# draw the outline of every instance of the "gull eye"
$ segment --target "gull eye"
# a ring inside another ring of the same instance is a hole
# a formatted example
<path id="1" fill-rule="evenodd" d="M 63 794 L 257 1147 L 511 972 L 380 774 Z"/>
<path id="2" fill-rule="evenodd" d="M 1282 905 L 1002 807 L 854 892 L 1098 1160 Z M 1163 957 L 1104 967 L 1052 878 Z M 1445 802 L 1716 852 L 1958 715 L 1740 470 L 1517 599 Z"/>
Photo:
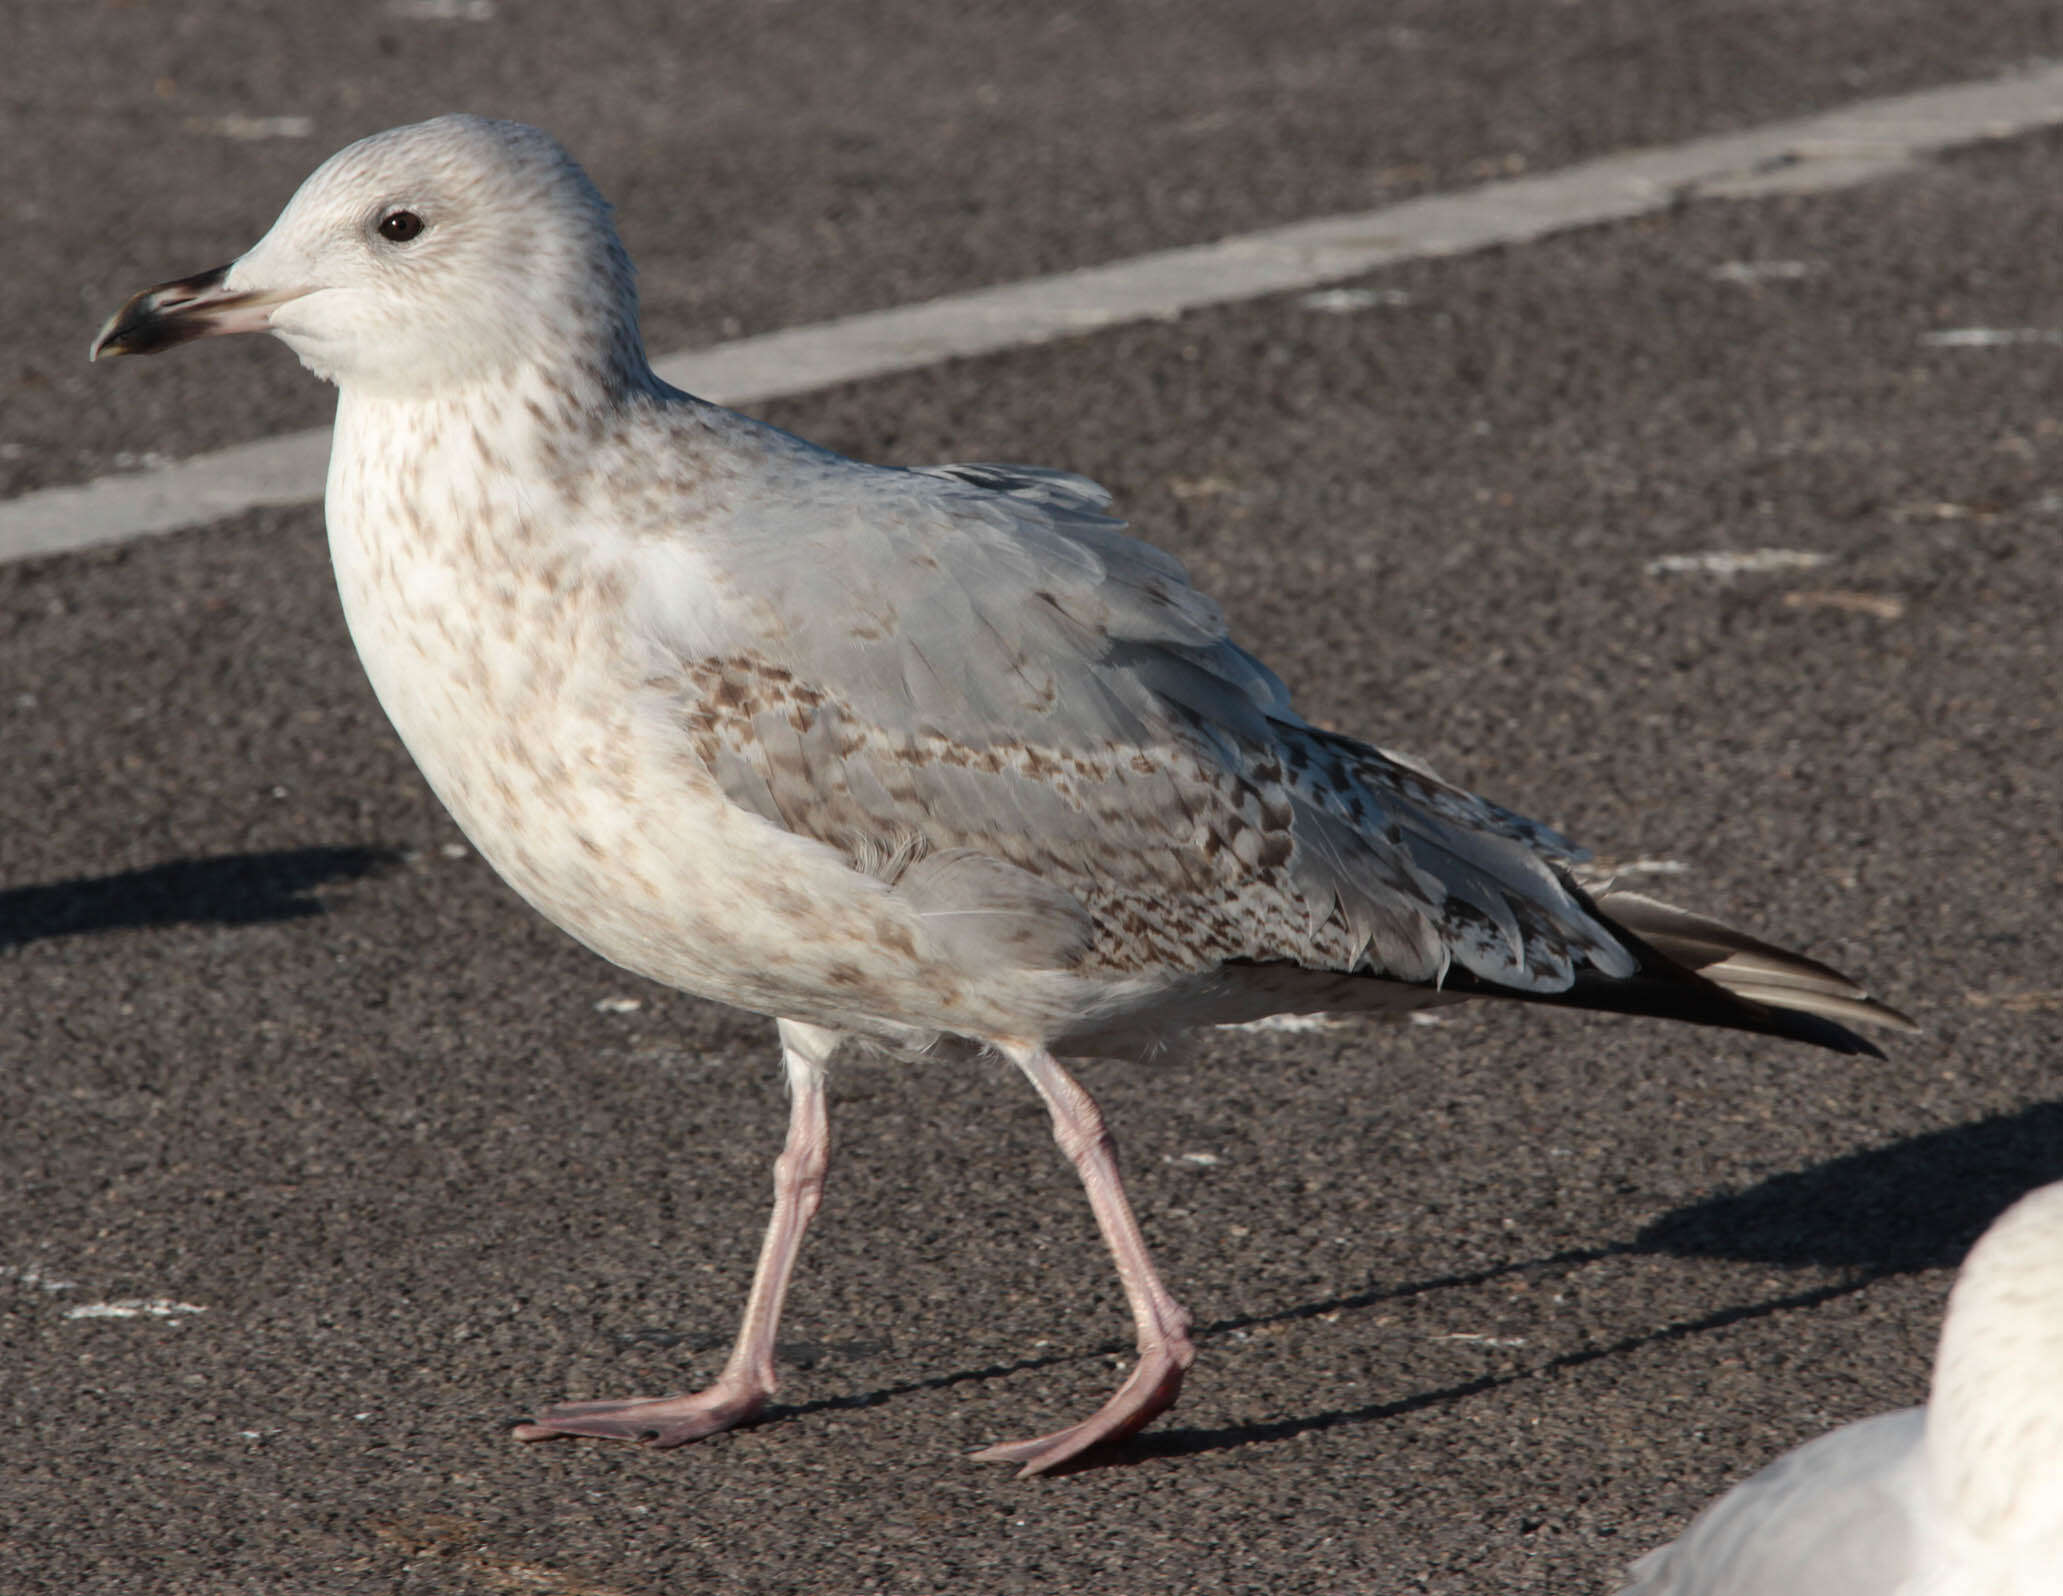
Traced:
<path id="1" fill-rule="evenodd" d="M 382 217 L 376 228 L 381 237 L 391 242 L 404 243 L 417 237 L 423 230 L 424 224 L 420 216 L 411 211 L 403 209 L 394 211 Z"/>

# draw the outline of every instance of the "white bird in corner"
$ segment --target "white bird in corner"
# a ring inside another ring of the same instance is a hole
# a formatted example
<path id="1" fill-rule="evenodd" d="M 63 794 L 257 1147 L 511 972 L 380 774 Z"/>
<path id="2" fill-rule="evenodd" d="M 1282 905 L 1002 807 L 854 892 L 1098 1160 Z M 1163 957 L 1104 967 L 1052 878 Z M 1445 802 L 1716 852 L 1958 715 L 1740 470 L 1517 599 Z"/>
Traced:
<path id="1" fill-rule="evenodd" d="M 1677 1541 L 1640 1559 L 1620 1596 L 2063 1596 L 2063 1182 L 2025 1196 L 1995 1221 L 1970 1254 L 1951 1293 L 1928 1404 L 1848 1424 L 1782 1457 L 1708 1506 Z"/>
<path id="2" fill-rule="evenodd" d="M 410 753 L 478 850 L 527 901 L 601 956 L 667 985 L 777 1018 L 792 1107 L 764 1248 L 732 1357 L 713 1385 L 689 1396 L 557 1405 L 514 1432 L 688 1442 L 752 1419 L 774 1390 L 775 1324 L 827 1162 L 825 1066 L 845 1037 L 910 1055 L 990 1048 L 1019 1066 L 1043 1099 L 1110 1247 L 1135 1321 L 1139 1358 L 1120 1391 L 1083 1423 L 978 1453 L 1037 1472 L 1139 1428 L 1171 1405 L 1193 1356 L 1187 1317 L 1153 1269 L 1097 1108 L 1058 1059 L 1131 1054 L 1182 1028 L 1294 1012 L 1405 1010 L 1485 995 L 1677 1018 L 1874 1052 L 1849 1023 L 1910 1024 L 1828 967 L 1585 875 L 1582 852 L 1555 832 L 1442 781 L 1415 761 L 1310 725 L 1173 558 L 1124 534 L 1098 485 L 1062 471 L 991 464 L 896 470 L 859 463 L 664 385 L 647 364 L 630 265 L 602 198 L 556 141 L 522 125 L 450 115 L 354 143 L 309 177 L 265 237 L 232 265 L 137 294 L 99 332 L 94 356 L 156 351 L 212 334 L 268 330 L 340 391 L 325 509 L 343 609 L 369 678 Z"/>

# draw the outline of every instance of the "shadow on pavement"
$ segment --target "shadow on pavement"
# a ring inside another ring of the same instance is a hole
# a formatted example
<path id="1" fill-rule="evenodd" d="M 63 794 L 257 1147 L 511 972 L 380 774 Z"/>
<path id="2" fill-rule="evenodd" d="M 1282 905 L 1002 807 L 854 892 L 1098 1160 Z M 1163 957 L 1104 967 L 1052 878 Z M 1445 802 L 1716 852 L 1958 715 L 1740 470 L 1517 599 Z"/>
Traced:
<path id="1" fill-rule="evenodd" d="M 1833 1159 L 1805 1171 L 1779 1175 L 1740 1193 L 1705 1199 L 1663 1215 L 1634 1238 L 1296 1305 L 1272 1313 L 1225 1319 L 1195 1327 L 1200 1342 L 1264 1324 L 1292 1322 L 1515 1275 L 1549 1273 L 1609 1258 L 1642 1255 L 1721 1258 L 1853 1271 L 1846 1278 L 1672 1322 L 1520 1368 L 1490 1372 L 1447 1387 L 1354 1408 L 1222 1429 L 1163 1428 L 1084 1455 L 1053 1475 L 1276 1440 L 1344 1425 L 1392 1418 L 1536 1377 L 1854 1294 L 1888 1276 L 1956 1266 L 1990 1221 L 2026 1191 L 2063 1177 L 2063 1102 L 2053 1102 Z M 974 1369 L 768 1412 L 770 1418 L 873 1405 L 899 1395 L 1130 1351 L 1129 1342 L 1110 1342 L 1093 1348 Z"/>
<path id="2" fill-rule="evenodd" d="M 0 891 L 0 950 L 52 937 L 158 925 L 208 923 L 240 925 L 309 917 L 325 911 L 312 890 L 328 882 L 365 876 L 398 862 L 399 850 L 367 847 L 317 847 L 175 861 L 143 869 Z"/>
<path id="3" fill-rule="evenodd" d="M 2063 1102 L 2052 1102 L 1841 1157 L 1798 1173 L 1776 1176 L 1742 1193 L 1708 1199 L 1667 1214 L 1638 1234 L 1631 1251 L 1763 1261 L 1794 1266 L 1851 1267 L 1885 1275 L 1956 1266 L 1988 1224 L 2020 1195 L 2063 1177 Z"/>

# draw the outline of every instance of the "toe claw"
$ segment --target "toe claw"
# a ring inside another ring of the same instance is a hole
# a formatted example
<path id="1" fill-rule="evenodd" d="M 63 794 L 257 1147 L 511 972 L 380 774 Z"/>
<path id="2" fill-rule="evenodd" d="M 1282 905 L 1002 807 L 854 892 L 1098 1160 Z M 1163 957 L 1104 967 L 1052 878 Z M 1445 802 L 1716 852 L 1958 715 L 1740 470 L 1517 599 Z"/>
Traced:
<path id="1" fill-rule="evenodd" d="M 1096 1413 L 1076 1425 L 1039 1437 L 995 1444 L 970 1454 L 974 1460 L 1020 1463 L 1019 1478 L 1041 1474 L 1099 1445 L 1127 1439 L 1175 1403 L 1191 1355 L 1186 1341 L 1144 1354 L 1128 1380 Z"/>
<path id="2" fill-rule="evenodd" d="M 584 1401 L 554 1405 L 511 1431 L 512 1438 L 523 1443 L 574 1436 L 635 1441 L 663 1449 L 701 1439 L 746 1422 L 759 1412 L 767 1394 L 762 1391 L 726 1388 L 720 1384 L 698 1393 L 670 1398 Z"/>

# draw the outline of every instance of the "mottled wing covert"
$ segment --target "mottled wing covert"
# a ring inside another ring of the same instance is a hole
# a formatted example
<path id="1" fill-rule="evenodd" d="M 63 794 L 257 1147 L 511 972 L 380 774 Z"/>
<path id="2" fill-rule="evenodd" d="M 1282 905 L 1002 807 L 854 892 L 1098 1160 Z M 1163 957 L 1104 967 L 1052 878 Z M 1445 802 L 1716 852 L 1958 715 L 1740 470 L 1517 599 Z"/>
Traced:
<path id="1" fill-rule="evenodd" d="M 1381 751 L 1308 726 L 1274 673 L 1228 639 L 1222 614 L 1171 556 L 1125 534 L 1100 487 L 1065 473 L 994 464 L 894 472 L 812 454 L 772 504 L 742 505 L 695 541 L 730 600 L 719 635 L 683 658 L 681 725 L 735 802 L 887 876 L 934 852 L 970 849 L 1023 871 L 1081 903 L 1093 929 L 1077 959 L 1105 970 L 1197 970 L 1232 961 L 1283 961 L 1435 982 L 1452 961 L 1519 991 L 1566 987 L 1573 956 L 1617 974 L 1632 962 L 1566 892 L 1550 866 L 1578 856 L 1562 838 Z M 955 880 L 996 882 L 962 869 Z"/>

